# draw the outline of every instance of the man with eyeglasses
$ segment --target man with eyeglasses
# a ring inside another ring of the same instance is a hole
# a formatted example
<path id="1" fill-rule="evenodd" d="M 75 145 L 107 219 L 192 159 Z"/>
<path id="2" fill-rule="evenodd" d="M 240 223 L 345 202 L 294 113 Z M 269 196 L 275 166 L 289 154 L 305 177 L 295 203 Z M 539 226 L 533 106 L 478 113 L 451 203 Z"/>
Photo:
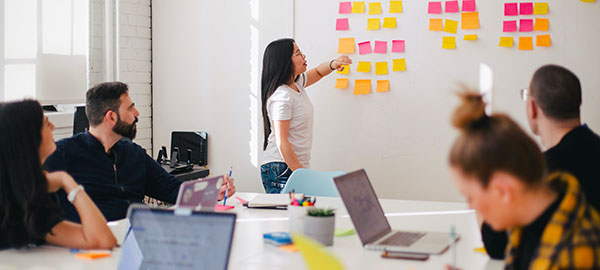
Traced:
<path id="1" fill-rule="evenodd" d="M 600 209 L 600 148 L 600 137 L 596 134 L 585 124 L 581 124 L 580 113 L 580 107 L 582 102 L 580 82 L 576 75 L 564 67 L 553 65 L 544 65 L 535 72 L 528 88 L 520 91 L 521 98 L 526 104 L 526 111 L 529 125 L 533 133 L 540 137 L 545 150 L 544 154 L 549 172 L 558 171 L 566 171 L 576 176 L 589 203 L 597 209 Z M 491 258 L 498 259 L 504 258 L 508 239 L 506 232 L 495 232 L 484 222 L 482 228 L 482 238 L 486 249 Z"/>

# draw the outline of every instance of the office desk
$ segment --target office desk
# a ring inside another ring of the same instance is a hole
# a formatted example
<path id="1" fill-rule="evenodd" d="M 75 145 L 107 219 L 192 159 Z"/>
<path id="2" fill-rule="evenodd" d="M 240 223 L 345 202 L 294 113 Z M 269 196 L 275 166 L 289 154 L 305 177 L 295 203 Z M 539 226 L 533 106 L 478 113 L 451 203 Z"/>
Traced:
<path id="1" fill-rule="evenodd" d="M 448 231 L 453 223 L 461 237 L 457 244 L 458 265 L 464 269 L 502 269 L 503 263 L 500 261 L 490 260 L 487 255 L 474 252 L 474 248 L 482 246 L 474 212 L 467 210 L 465 204 L 421 201 L 389 200 L 382 199 L 381 204 L 393 229 L 440 231 Z M 287 212 L 283 210 L 271 210 L 249 209 L 242 207 L 238 200 L 230 198 L 227 203 L 236 206 L 234 210 L 238 215 L 230 261 L 229 269 L 307 269 L 299 253 L 290 253 L 263 243 L 262 233 L 288 230 Z M 89 261 L 77 259 L 65 248 L 45 246 L 32 250 L 7 250 L 0 252 L 0 269 L 116 269 L 121 249 L 114 249 L 112 257 Z M 363 250 L 357 234 L 350 236 L 334 239 L 334 246 L 325 248 L 340 258 L 346 269 L 442 269 L 445 264 L 451 262 L 451 254 L 447 252 L 441 255 L 430 256 L 429 260 L 423 262 L 380 258 L 380 252 Z M 318 197 L 317 207 L 336 207 L 336 228 L 351 228 L 352 224 L 340 199 L 334 198 Z M 127 221 L 123 220 L 109 224 L 115 235 L 122 243 Z M 239 193 L 235 195 L 248 200 L 254 197 L 255 193 Z"/>
<path id="2" fill-rule="evenodd" d="M 206 168 L 202 166 L 196 165 L 194 165 L 192 170 L 187 172 L 177 174 L 173 174 L 174 176 L 183 181 L 191 180 L 201 178 L 207 177 L 209 174 L 209 169 Z M 164 169 L 168 171 L 168 172 L 171 170 L 169 166 L 170 165 L 162 165 Z"/>

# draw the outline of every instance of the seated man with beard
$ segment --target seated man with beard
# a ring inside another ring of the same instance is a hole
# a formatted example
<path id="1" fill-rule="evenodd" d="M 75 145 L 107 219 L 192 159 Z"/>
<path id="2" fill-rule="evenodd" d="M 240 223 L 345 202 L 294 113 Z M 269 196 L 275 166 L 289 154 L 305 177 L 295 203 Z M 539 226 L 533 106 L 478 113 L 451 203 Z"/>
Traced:
<path id="1" fill-rule="evenodd" d="M 170 203 L 175 203 L 180 185 L 182 181 L 166 172 L 157 162 L 150 157 L 142 147 L 131 141 L 135 137 L 138 112 L 128 93 L 128 88 L 126 84 L 119 82 L 99 83 L 86 92 L 86 114 L 90 124 L 89 131 L 74 136 L 57 142 L 57 149 L 46 161 L 44 165 L 50 171 L 66 171 L 80 184 L 102 212 L 108 221 L 122 219 L 126 217 L 128 207 L 131 203 L 142 202 L 145 195 Z M 66 193 L 61 190 L 58 194 L 59 202 L 63 211 L 63 219 L 79 222 L 79 216 L 74 207 L 68 202 Z M 226 178 L 220 192 L 219 199 L 223 198 L 226 189 L 225 184 L 229 181 L 228 196 L 234 195 L 235 191 L 233 180 Z"/>

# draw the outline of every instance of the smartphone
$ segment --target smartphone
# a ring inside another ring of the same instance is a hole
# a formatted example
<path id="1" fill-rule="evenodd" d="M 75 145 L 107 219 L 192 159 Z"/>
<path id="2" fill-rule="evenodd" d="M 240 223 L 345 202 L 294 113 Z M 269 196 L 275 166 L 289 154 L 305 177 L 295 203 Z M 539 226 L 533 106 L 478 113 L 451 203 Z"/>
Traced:
<path id="1" fill-rule="evenodd" d="M 399 252 L 395 251 L 384 251 L 381 256 L 383 258 L 401 259 L 414 260 L 426 261 L 429 257 L 429 254 L 419 253 Z"/>

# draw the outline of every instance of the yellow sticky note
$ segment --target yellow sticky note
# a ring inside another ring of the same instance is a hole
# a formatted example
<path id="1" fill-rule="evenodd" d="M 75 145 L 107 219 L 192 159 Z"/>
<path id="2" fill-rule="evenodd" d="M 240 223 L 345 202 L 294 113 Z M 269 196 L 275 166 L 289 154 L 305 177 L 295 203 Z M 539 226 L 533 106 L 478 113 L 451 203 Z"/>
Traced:
<path id="1" fill-rule="evenodd" d="M 592 3 L 596 1 L 594 0 L 581 0 L 581 2 L 585 2 Z"/>
<path id="2" fill-rule="evenodd" d="M 364 13 L 365 11 L 365 2 L 353 2 L 351 12 L 354 13 Z"/>
<path id="3" fill-rule="evenodd" d="M 536 15 L 543 14 L 547 14 L 548 12 L 548 3 L 534 3 L 534 13 L 532 13 Z"/>
<path id="4" fill-rule="evenodd" d="M 479 29 L 479 19 L 478 12 L 463 12 L 461 15 L 462 22 L 461 25 L 461 29 Z"/>
<path id="5" fill-rule="evenodd" d="M 345 89 L 347 88 L 349 83 L 349 79 L 347 78 L 338 78 L 337 80 L 336 78 L 336 83 L 335 88 L 340 89 Z"/>
<path id="6" fill-rule="evenodd" d="M 533 41 L 532 37 L 519 37 L 519 41 L 518 48 L 520 50 L 532 50 L 533 48 Z"/>
<path id="7" fill-rule="evenodd" d="M 536 18 L 535 20 L 534 29 L 536 31 L 548 31 L 549 27 L 549 19 Z"/>
<path id="8" fill-rule="evenodd" d="M 380 29 L 380 19 L 378 18 L 374 18 L 372 19 L 368 19 L 367 31 L 368 30 L 376 30 Z"/>
<path id="9" fill-rule="evenodd" d="M 352 93 L 355 95 L 360 95 L 369 94 L 371 90 L 371 80 L 367 80 L 355 80 L 354 92 Z"/>
<path id="10" fill-rule="evenodd" d="M 390 13 L 402 13 L 402 1 L 390 1 Z"/>
<path id="11" fill-rule="evenodd" d="M 442 31 L 443 27 L 443 19 L 432 19 L 434 18 L 430 19 L 429 30 L 432 31 Z"/>
<path id="12" fill-rule="evenodd" d="M 349 74 L 350 69 L 349 65 L 342 65 L 343 69 L 341 71 L 339 70 L 336 72 L 339 74 Z"/>
<path id="13" fill-rule="evenodd" d="M 477 34 L 471 34 L 467 35 L 464 35 L 464 40 L 477 40 L 478 38 Z"/>
<path id="14" fill-rule="evenodd" d="M 357 69 L 358 72 L 362 72 L 369 73 L 370 71 L 371 63 L 367 61 L 359 61 L 359 63 Z"/>
<path id="15" fill-rule="evenodd" d="M 388 92 L 389 90 L 389 80 L 377 80 L 377 85 L 376 92 Z"/>
<path id="16" fill-rule="evenodd" d="M 456 48 L 455 37 L 453 36 L 446 36 L 448 37 L 443 37 L 443 41 L 442 48 L 445 49 L 454 49 Z"/>
<path id="17" fill-rule="evenodd" d="M 445 32 L 452 33 L 457 33 L 458 21 L 451 20 L 446 18 L 443 30 Z"/>
<path id="18" fill-rule="evenodd" d="M 486 247 L 477 247 L 479 248 L 474 248 L 473 251 L 476 252 L 480 253 L 487 254 L 487 252 L 485 248 Z"/>
<path id="19" fill-rule="evenodd" d="M 333 255 L 329 253 L 325 250 L 321 244 L 303 235 L 295 232 L 292 236 L 293 242 L 302 255 L 306 264 L 308 267 L 308 269 L 315 270 L 319 269 L 340 270 L 344 269 L 342 262 Z"/>
<path id="20" fill-rule="evenodd" d="M 393 69 L 392 69 L 394 72 L 399 71 L 406 71 L 406 62 L 404 58 L 400 59 L 393 59 Z"/>
<path id="21" fill-rule="evenodd" d="M 500 37 L 499 46 L 502 47 L 513 47 L 513 37 Z"/>
<path id="22" fill-rule="evenodd" d="M 386 28 L 396 28 L 396 24 L 397 22 L 396 17 L 386 17 L 385 19 L 384 17 L 383 26 L 381 27 Z"/>
<path id="23" fill-rule="evenodd" d="M 369 10 L 368 14 L 370 15 L 374 15 L 381 14 L 381 3 L 379 2 L 372 2 L 374 3 L 369 3 Z"/>
<path id="24" fill-rule="evenodd" d="M 541 47 L 547 47 L 551 46 L 551 39 L 550 35 L 538 35 L 536 38 L 536 46 Z"/>
<path id="25" fill-rule="evenodd" d="M 338 49 L 338 53 L 343 54 L 350 54 L 355 52 L 355 39 L 353 38 L 340 38 L 339 41 Z"/>
<path id="26" fill-rule="evenodd" d="M 388 66 L 387 62 L 376 62 L 376 75 L 383 75 L 388 74 Z"/>

